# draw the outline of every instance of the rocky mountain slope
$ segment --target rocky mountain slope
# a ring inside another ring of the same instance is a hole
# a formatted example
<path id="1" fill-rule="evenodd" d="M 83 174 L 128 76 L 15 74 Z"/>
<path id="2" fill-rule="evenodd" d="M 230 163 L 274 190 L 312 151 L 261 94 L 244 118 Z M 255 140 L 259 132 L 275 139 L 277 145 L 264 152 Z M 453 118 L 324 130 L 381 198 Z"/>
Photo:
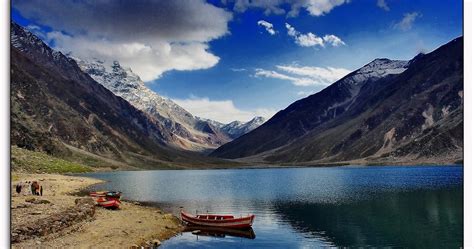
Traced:
<path id="1" fill-rule="evenodd" d="M 377 59 L 343 78 L 321 91 L 304 99 L 297 101 L 278 113 L 263 125 L 251 132 L 215 150 L 211 155 L 224 158 L 243 158 L 247 160 L 282 163 L 372 162 L 401 163 L 432 162 L 447 163 L 462 160 L 463 129 L 463 38 L 460 37 L 428 54 L 421 54 L 409 61 L 394 61 L 386 59 Z"/>
<path id="2" fill-rule="evenodd" d="M 228 124 L 224 125 L 221 126 L 220 129 L 229 136 L 233 139 L 235 139 L 255 129 L 261 125 L 266 121 L 266 119 L 262 117 L 256 117 L 247 122 L 234 121 Z"/>
<path id="3" fill-rule="evenodd" d="M 37 37 L 17 24 L 11 23 L 11 144 L 31 150 L 44 151 L 50 154 L 68 157 L 79 154 L 79 158 L 100 158 L 109 165 L 119 162 L 129 166 L 144 168 L 153 168 L 173 166 L 212 165 L 222 165 L 223 161 L 212 159 L 193 153 L 178 150 L 169 144 L 176 144 L 179 139 L 162 123 L 136 108 L 123 99 L 115 95 L 82 71 L 75 61 L 50 48 Z"/>
<path id="4" fill-rule="evenodd" d="M 212 123 L 197 118 L 169 99 L 160 96 L 148 88 L 138 75 L 134 74 L 130 68 L 124 68 L 116 60 L 110 66 L 100 60 L 92 61 L 86 61 L 78 58 L 74 58 L 82 70 L 88 74 L 94 79 L 116 95 L 122 97 L 135 107 L 144 112 L 161 124 L 171 133 L 175 136 L 174 145 L 185 150 L 202 151 L 213 149 L 231 140 L 228 135 L 220 131 L 219 127 L 215 127 Z"/>

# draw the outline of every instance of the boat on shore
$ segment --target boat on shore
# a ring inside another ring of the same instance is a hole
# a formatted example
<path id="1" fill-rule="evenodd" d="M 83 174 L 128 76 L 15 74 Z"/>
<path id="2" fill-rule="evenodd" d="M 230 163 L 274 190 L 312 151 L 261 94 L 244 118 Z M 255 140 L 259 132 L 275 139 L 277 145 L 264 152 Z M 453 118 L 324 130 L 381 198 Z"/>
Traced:
<path id="1" fill-rule="evenodd" d="M 89 195 L 94 198 L 95 201 L 97 205 L 105 208 L 114 209 L 119 209 L 120 207 L 121 202 L 120 200 L 121 196 L 121 192 L 113 191 L 100 191 L 98 192 L 91 192 Z"/>
<path id="2" fill-rule="evenodd" d="M 251 215 L 239 217 L 235 217 L 232 215 L 203 214 L 192 215 L 181 210 L 181 220 L 186 223 L 190 225 L 212 227 L 219 227 L 226 228 L 243 229 L 250 228 L 252 225 L 256 215 Z"/>

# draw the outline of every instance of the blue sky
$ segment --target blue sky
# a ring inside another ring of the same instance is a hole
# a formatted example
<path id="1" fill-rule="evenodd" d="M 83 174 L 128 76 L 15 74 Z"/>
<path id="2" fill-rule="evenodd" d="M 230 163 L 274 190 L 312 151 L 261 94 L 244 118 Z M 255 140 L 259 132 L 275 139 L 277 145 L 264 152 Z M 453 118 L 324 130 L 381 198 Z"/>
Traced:
<path id="1" fill-rule="evenodd" d="M 312 5 L 304 0 L 294 1 L 279 0 L 262 2 L 258 1 L 212 1 L 208 3 L 183 0 L 165 4 L 141 4 L 144 6 L 96 6 L 98 11 L 104 8 L 100 17 L 86 4 L 79 1 L 49 1 L 47 6 L 40 1 L 12 1 L 12 20 L 33 29 L 55 48 L 82 57 L 102 57 L 106 59 L 116 59 L 136 72 L 147 82 L 147 86 L 161 95 L 171 98 L 195 115 L 227 122 L 234 119 L 246 120 L 257 114 L 268 117 L 297 100 L 322 89 L 348 72 L 356 69 L 377 58 L 403 59 L 408 60 L 420 52 L 428 52 L 462 34 L 462 1 L 371 0 L 333 1 L 314 1 Z M 258 25 L 259 20 L 273 25 L 270 32 L 262 25 Z M 67 14 L 67 8 L 76 8 L 76 13 Z M 115 10 L 108 19 L 107 14 L 109 9 Z M 122 16 L 124 20 L 117 23 L 116 16 Z M 300 11 L 296 14 L 290 11 L 292 7 Z M 336 37 L 338 41 L 331 40 L 329 36 Z"/>

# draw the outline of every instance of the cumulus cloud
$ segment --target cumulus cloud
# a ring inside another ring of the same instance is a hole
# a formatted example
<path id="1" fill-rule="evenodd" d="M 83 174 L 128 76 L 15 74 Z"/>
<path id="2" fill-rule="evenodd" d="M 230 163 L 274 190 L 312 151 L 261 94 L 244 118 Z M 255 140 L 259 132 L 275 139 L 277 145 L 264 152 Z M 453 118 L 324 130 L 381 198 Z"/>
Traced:
<path id="1" fill-rule="evenodd" d="M 276 33 L 276 32 L 273 28 L 273 24 L 263 20 L 259 20 L 256 25 L 263 26 L 270 35 L 275 35 Z"/>
<path id="2" fill-rule="evenodd" d="M 276 66 L 280 72 L 272 70 L 256 69 L 254 77 L 262 77 L 278 79 L 291 81 L 291 83 L 297 86 L 310 86 L 319 85 L 326 86 L 338 80 L 348 74 L 351 71 L 343 68 L 323 67 L 295 66 L 278 65 Z"/>
<path id="3" fill-rule="evenodd" d="M 61 1 L 19 0 L 12 3 L 13 7 L 25 17 L 34 21 L 38 24 L 50 27 L 54 30 L 45 35 L 56 48 L 62 51 L 84 59 L 100 58 L 106 61 L 118 60 L 124 65 L 130 67 L 146 81 L 158 78 L 167 70 L 191 70 L 208 68 L 213 66 L 219 61 L 218 57 L 209 51 L 208 42 L 228 34 L 228 22 L 233 18 L 231 13 L 200 0 L 191 1 L 187 0 L 139 2 L 129 1 L 81 1 L 67 0 Z"/>
<path id="4" fill-rule="evenodd" d="M 345 45 L 345 43 L 338 37 L 334 35 L 325 35 L 323 38 L 324 42 L 329 43 L 331 45 L 336 47 L 341 45 Z"/>
<path id="5" fill-rule="evenodd" d="M 287 30 L 287 34 L 291 37 L 293 37 L 296 44 L 303 47 L 310 47 L 317 46 L 324 47 L 326 43 L 327 44 L 328 44 L 335 47 L 337 46 L 344 45 L 346 44 L 338 37 L 334 35 L 325 35 L 324 37 L 320 37 L 311 32 L 305 34 L 298 31 L 292 26 L 288 23 L 284 23 Z"/>
<path id="6" fill-rule="evenodd" d="M 382 9 L 386 11 L 389 11 L 390 9 L 385 0 L 377 0 L 377 6 Z"/>
<path id="7" fill-rule="evenodd" d="M 417 18 L 421 17 L 421 14 L 417 12 L 413 12 L 409 13 L 405 13 L 403 19 L 394 25 L 394 27 L 403 31 L 406 31 L 411 29 L 413 25 L 413 24 Z"/>
<path id="8" fill-rule="evenodd" d="M 276 113 L 276 111 L 271 109 L 263 108 L 259 108 L 252 110 L 244 110 L 237 108 L 234 104 L 232 100 L 211 100 L 207 97 L 201 98 L 194 96 L 189 97 L 191 98 L 185 99 L 171 99 L 176 103 L 194 115 L 200 117 L 218 121 L 224 123 L 229 123 L 236 120 L 246 122 L 257 116 L 262 116 L 268 119 Z"/>
<path id="9" fill-rule="evenodd" d="M 349 2 L 349 0 L 236 0 L 234 6 L 234 10 L 240 12 L 244 12 L 248 9 L 253 8 L 263 9 L 266 15 L 275 14 L 280 15 L 285 13 L 290 17 L 294 17 L 298 16 L 301 9 L 303 9 L 307 11 L 309 15 L 316 16 L 321 16 L 330 12 L 334 8 L 343 4 Z M 284 6 L 290 6 L 290 11 L 286 12 Z"/>

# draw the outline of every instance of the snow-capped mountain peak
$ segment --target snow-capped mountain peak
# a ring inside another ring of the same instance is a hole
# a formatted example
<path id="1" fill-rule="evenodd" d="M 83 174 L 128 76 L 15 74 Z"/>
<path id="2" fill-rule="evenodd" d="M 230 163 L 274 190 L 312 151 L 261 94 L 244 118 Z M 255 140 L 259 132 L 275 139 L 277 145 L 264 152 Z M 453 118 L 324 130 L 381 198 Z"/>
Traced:
<path id="1" fill-rule="evenodd" d="M 392 60 L 384 58 L 376 59 L 357 70 L 351 73 L 341 80 L 341 84 L 344 84 L 348 86 L 351 92 L 352 97 L 356 96 L 359 92 L 360 88 L 366 83 L 370 81 L 374 81 L 390 75 L 398 74 L 402 73 L 407 69 L 409 65 L 409 61 L 397 60 Z"/>
<path id="2" fill-rule="evenodd" d="M 392 74 L 399 74 L 403 72 L 407 69 L 409 62 L 401 60 L 392 60 L 384 58 L 379 58 L 381 59 L 376 59 L 357 70 L 353 76 L 355 84 L 365 81 L 369 79 L 378 79 L 386 76 Z"/>
<path id="3" fill-rule="evenodd" d="M 254 129 L 260 125 L 265 121 L 263 117 L 257 117 L 246 123 L 235 121 L 228 124 L 223 124 L 216 121 L 196 117 L 169 99 L 161 96 L 149 89 L 141 79 L 129 68 L 123 67 L 118 61 L 114 61 L 109 64 L 100 60 L 89 61 L 75 58 L 80 68 L 94 79 L 116 95 L 122 97 L 138 109 L 143 111 L 162 123 L 174 134 L 178 137 L 180 146 L 184 144 L 187 149 L 199 150 L 213 148 L 219 146 L 233 138 L 240 136 Z"/>
<path id="4" fill-rule="evenodd" d="M 168 98 L 163 97 L 148 88 L 142 80 L 129 68 L 123 67 L 118 61 L 114 61 L 109 64 L 100 60 L 89 61 L 75 58 L 80 68 L 94 79 L 116 95 L 122 97 L 138 109 L 148 114 L 155 119 L 160 122 L 176 136 L 178 146 L 193 150 L 205 150 L 219 146 L 230 140 L 227 136 L 220 134 L 218 130 L 205 128 L 208 127 L 200 120 Z"/>
<path id="5" fill-rule="evenodd" d="M 255 129 L 261 125 L 267 120 L 263 117 L 258 116 L 249 121 L 244 123 L 239 121 L 234 121 L 220 128 L 230 136 L 230 137 L 235 139 L 236 138 L 241 136 Z"/>

